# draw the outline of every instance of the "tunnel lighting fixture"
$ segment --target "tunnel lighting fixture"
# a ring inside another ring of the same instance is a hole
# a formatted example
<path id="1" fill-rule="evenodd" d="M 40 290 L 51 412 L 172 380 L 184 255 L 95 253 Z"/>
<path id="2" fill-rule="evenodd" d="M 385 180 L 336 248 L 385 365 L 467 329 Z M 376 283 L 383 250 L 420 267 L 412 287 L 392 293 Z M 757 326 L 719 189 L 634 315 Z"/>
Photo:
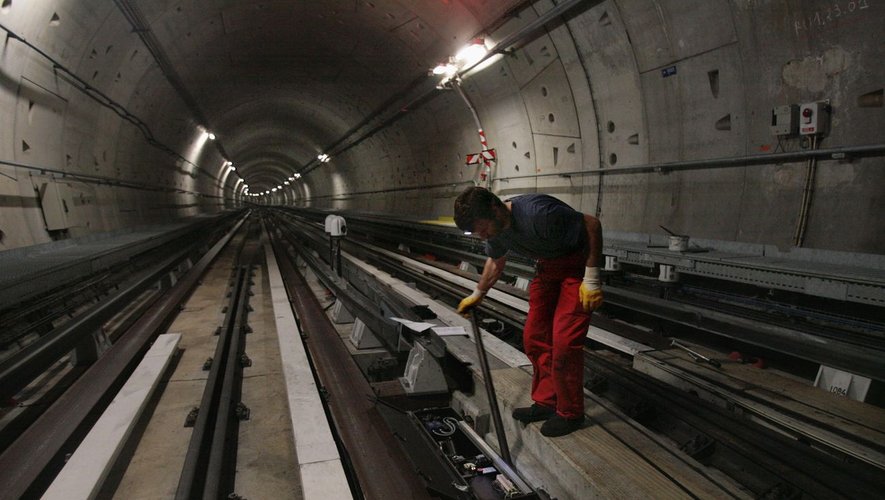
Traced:
<path id="1" fill-rule="evenodd" d="M 455 56 L 455 60 L 460 64 L 461 68 L 472 66 L 483 58 L 487 54 L 487 49 L 483 38 L 475 38 L 466 46 L 459 51 Z"/>
<path id="2" fill-rule="evenodd" d="M 288 186 L 289 184 L 290 186 L 290 183 L 287 179 L 283 184 Z"/>
<path id="3" fill-rule="evenodd" d="M 485 57 L 488 51 L 483 38 L 475 38 L 466 46 L 457 52 L 455 56 L 449 58 L 447 62 L 441 63 L 431 70 L 433 74 L 443 76 L 442 85 L 444 85 L 457 75 L 460 71 L 473 66 Z"/>
<path id="4" fill-rule="evenodd" d="M 472 232 L 468 231 L 466 231 L 465 230 L 464 235 L 472 235 Z"/>
<path id="5" fill-rule="evenodd" d="M 272 190 L 270 191 L 275 192 L 279 189 L 275 187 L 275 188 L 270 189 Z"/>
<path id="6" fill-rule="evenodd" d="M 316 158 L 322 163 L 326 163 L 330 161 L 330 156 L 327 154 L 321 154 Z"/>
<path id="7" fill-rule="evenodd" d="M 208 131 L 207 136 L 209 140 L 214 140 L 216 139 L 216 135 L 213 133 Z"/>
<path id="8" fill-rule="evenodd" d="M 432 73 L 435 75 L 445 75 L 448 79 L 456 74 L 458 70 L 458 66 L 454 64 L 448 62 L 446 63 L 441 63 L 432 69 Z"/>
<path id="9" fill-rule="evenodd" d="M 301 174 L 299 173 L 294 173 L 293 176 L 295 179 L 299 179 L 301 178 Z"/>

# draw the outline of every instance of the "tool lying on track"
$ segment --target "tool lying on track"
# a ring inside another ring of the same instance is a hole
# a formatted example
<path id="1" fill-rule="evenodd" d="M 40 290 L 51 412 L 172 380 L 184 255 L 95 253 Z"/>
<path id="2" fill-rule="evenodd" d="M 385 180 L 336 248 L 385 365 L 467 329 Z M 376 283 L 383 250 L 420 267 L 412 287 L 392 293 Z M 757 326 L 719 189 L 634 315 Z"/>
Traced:
<path id="1" fill-rule="evenodd" d="M 674 338 L 671 342 L 671 346 L 678 347 L 688 352 L 691 357 L 697 361 L 702 361 L 708 363 L 714 367 L 721 368 L 721 363 L 718 361 L 705 356 L 689 348 L 677 341 Z"/>

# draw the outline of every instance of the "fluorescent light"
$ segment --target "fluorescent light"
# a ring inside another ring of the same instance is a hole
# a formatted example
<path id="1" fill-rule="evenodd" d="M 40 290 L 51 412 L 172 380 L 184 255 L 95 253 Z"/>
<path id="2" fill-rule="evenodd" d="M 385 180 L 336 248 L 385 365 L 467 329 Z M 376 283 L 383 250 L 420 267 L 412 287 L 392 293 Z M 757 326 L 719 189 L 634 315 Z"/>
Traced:
<path id="1" fill-rule="evenodd" d="M 483 38 L 477 38 L 472 40 L 470 44 L 463 48 L 455 55 L 455 59 L 461 63 L 462 67 L 469 67 L 476 63 L 486 55 L 487 51 Z"/>

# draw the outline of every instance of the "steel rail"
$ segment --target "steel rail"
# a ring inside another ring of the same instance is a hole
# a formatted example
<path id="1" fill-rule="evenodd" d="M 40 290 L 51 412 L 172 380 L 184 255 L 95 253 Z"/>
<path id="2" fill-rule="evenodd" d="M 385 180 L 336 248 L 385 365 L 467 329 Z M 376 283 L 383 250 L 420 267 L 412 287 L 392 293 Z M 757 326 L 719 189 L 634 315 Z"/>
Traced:
<path id="1" fill-rule="evenodd" d="M 422 483 L 412 471 L 412 467 L 374 404 L 374 392 L 354 362 L 322 307 L 304 279 L 294 267 L 281 243 L 273 231 L 269 231 L 285 285 L 300 323 L 302 332 L 307 336 L 305 343 L 310 357 L 317 361 L 313 364 L 320 384 L 328 394 L 328 409 L 342 448 L 342 459 L 352 465 L 361 494 L 367 499 L 410 498 L 419 499 L 430 498 Z"/>
<path id="2" fill-rule="evenodd" d="M 54 329 L 23 349 L 12 358 L 0 364 L 0 399 L 6 400 L 12 397 L 59 359 L 73 349 L 81 342 L 96 331 L 108 320 L 159 280 L 164 275 L 168 273 L 182 261 L 192 249 L 187 247 L 165 260 L 155 268 L 144 273 L 133 283 L 112 297 L 99 303 L 74 319 Z"/>
<path id="3" fill-rule="evenodd" d="M 235 477 L 236 425 L 229 425 L 234 410 L 230 403 L 231 399 L 239 399 L 242 379 L 240 370 L 235 369 L 244 345 L 242 338 L 247 327 L 246 317 L 249 307 L 251 263 L 254 259 L 254 247 L 244 260 L 245 251 L 250 235 L 248 229 L 235 250 L 234 266 L 229 284 L 228 302 L 224 307 L 225 317 L 218 331 L 218 339 L 194 424 L 176 492 L 176 499 L 221 498 L 220 491 L 233 491 Z M 242 260 L 249 261 L 249 266 L 239 265 Z M 227 449 L 228 440 L 233 445 Z M 233 466 L 229 456 L 233 454 Z"/>
<path id="4" fill-rule="evenodd" d="M 219 397 L 230 346 L 229 340 L 233 335 L 233 326 L 238 315 L 238 303 L 242 296 L 244 273 L 241 268 L 237 269 L 229 290 L 229 300 L 223 323 L 220 330 L 212 362 L 201 399 L 196 420 L 193 427 L 175 498 L 181 500 L 198 498 L 202 497 L 207 480 L 206 466 L 210 452 L 210 443 L 216 421 L 213 417 L 219 413 Z"/>
<path id="5" fill-rule="evenodd" d="M 622 288 L 609 286 L 605 288 L 606 302 L 662 319 L 780 352 L 798 358 L 824 364 L 880 380 L 885 380 L 885 365 L 881 360 L 882 351 L 859 345 L 844 339 L 814 335 L 798 330 L 691 304 L 662 299 Z"/>
<path id="6" fill-rule="evenodd" d="M 240 267 L 243 277 L 235 322 L 230 337 L 221 390 L 219 395 L 218 408 L 206 471 L 206 478 L 203 499 L 212 500 L 218 498 L 227 498 L 234 493 L 239 422 L 243 416 L 238 413 L 238 407 L 241 403 L 245 346 L 244 337 L 247 329 L 252 268 L 254 255 L 247 259 L 247 264 Z"/>
<path id="7" fill-rule="evenodd" d="M 224 236 L 166 293 L 128 329 L 126 333 L 31 426 L 8 448 L 0 456 L 0 492 L 6 498 L 39 497 L 64 464 L 65 453 L 73 452 L 88 427 L 93 423 L 135 368 L 151 342 L 172 320 L 206 270 L 242 224 L 242 220 Z"/>
<path id="8" fill-rule="evenodd" d="M 607 306 L 619 306 L 648 315 L 657 316 L 666 321 L 672 321 L 721 336 L 771 349 L 793 357 L 844 369 L 880 380 L 885 380 L 885 366 L 880 361 L 882 350 L 869 348 L 858 336 L 847 333 L 841 337 L 823 336 L 797 328 L 778 325 L 730 312 L 719 311 L 700 305 L 659 298 L 640 293 L 622 286 L 609 284 L 605 288 Z M 381 221 L 374 221 L 365 234 L 376 235 L 372 239 L 385 239 L 398 234 L 392 224 L 385 226 Z M 358 253 L 352 248 L 353 241 L 347 241 L 344 248 L 349 252 Z M 449 238 L 451 233 L 446 229 L 440 239 Z M 432 232 L 424 235 L 426 240 L 433 240 Z M 519 323 L 510 322 L 517 328 L 522 328 Z M 462 240 L 456 240 L 453 245 L 463 244 Z M 359 224 L 350 223 L 349 226 L 359 228 Z M 291 213 L 310 213 L 302 210 Z M 439 285 L 431 284 L 436 289 L 441 289 Z"/>
<path id="9" fill-rule="evenodd" d="M 585 372 L 592 371 L 609 375 L 619 385 L 650 402 L 660 414 L 672 417 L 715 441 L 715 446 L 724 448 L 713 453 L 722 453 L 739 458 L 740 465 L 733 467 L 727 465 L 728 457 L 724 458 L 724 473 L 740 475 L 733 478 L 748 488 L 757 489 L 768 480 L 768 487 L 782 482 L 812 498 L 874 498 L 885 488 L 885 478 L 881 470 L 859 461 L 843 459 L 829 455 L 801 440 L 790 438 L 700 399 L 691 393 L 679 390 L 663 382 L 622 366 L 585 349 Z M 760 497 L 768 497 L 767 491 L 752 491 Z M 784 492 L 784 498 L 798 498 Z"/>

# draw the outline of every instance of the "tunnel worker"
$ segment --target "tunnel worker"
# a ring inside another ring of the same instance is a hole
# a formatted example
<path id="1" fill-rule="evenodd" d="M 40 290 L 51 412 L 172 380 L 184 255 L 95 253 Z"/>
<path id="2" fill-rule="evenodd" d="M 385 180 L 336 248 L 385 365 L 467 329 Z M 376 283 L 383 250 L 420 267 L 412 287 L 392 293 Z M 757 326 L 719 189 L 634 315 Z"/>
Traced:
<path id="1" fill-rule="evenodd" d="M 523 334 L 524 350 L 533 367 L 531 394 L 533 405 L 513 410 L 513 418 L 525 424 L 545 420 L 540 430 L 543 435 L 551 437 L 566 435 L 580 428 L 584 421 L 583 372 L 583 346 L 592 311 L 603 303 L 599 267 L 602 257 L 602 233 L 600 221 L 595 217 L 578 212 L 556 198 L 543 194 L 529 194 L 518 196 L 504 202 L 489 190 L 479 187 L 470 187 L 457 197 L 454 207 L 455 221 L 460 230 L 473 233 L 484 241 L 487 256 L 481 276 L 474 291 L 460 302 L 457 312 L 466 313 L 477 306 L 502 273 L 510 250 L 537 260 L 536 275 L 529 286 L 529 310 Z"/>

